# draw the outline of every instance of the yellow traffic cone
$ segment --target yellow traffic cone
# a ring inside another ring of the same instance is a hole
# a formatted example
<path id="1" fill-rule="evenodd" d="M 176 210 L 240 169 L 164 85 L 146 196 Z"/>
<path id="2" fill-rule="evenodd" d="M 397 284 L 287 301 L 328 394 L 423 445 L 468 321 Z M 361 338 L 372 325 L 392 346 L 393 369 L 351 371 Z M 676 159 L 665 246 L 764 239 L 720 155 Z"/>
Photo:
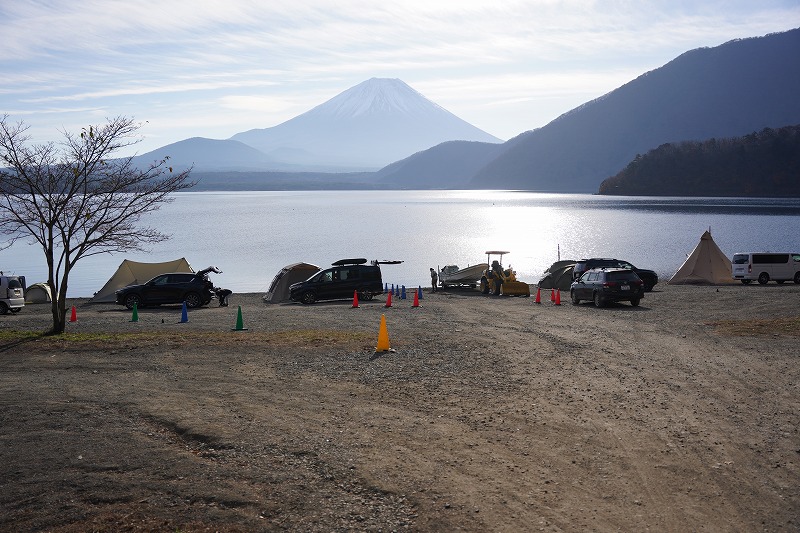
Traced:
<path id="1" fill-rule="evenodd" d="M 376 352 L 391 351 L 385 316 L 386 315 L 382 314 L 381 319 L 378 340 L 376 348 Z"/>

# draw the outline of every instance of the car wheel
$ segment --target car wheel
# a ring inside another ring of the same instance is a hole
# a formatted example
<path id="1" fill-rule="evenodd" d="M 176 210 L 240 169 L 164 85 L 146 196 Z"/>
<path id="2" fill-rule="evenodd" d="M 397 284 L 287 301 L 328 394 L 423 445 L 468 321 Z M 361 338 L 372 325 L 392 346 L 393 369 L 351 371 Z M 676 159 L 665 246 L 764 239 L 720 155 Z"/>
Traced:
<path id="1" fill-rule="evenodd" d="M 577 305 L 580 303 L 580 299 L 577 296 L 574 291 L 570 291 L 570 295 L 571 301 L 573 305 Z"/>
<path id="2" fill-rule="evenodd" d="M 644 291 L 647 292 L 651 292 L 653 289 L 654 285 L 649 283 L 644 283 Z"/>
<path id="3" fill-rule="evenodd" d="M 372 300 L 374 296 L 372 292 L 368 291 L 362 291 L 364 292 L 359 292 L 359 298 L 364 301 L 370 301 Z"/>
<path id="4" fill-rule="evenodd" d="M 743 279 L 742 278 L 741 283 L 746 285 L 750 284 L 752 280 L 748 279 Z M 794 282 L 799 283 L 800 283 L 800 281 L 795 280 L 797 281 Z"/>
<path id="5" fill-rule="evenodd" d="M 310 292 L 305 292 L 301 297 L 301 302 L 304 304 L 309 304 L 307 305 L 313 304 L 316 300 L 316 296 L 313 292 L 309 291 Z"/>
<path id="6" fill-rule="evenodd" d="M 769 279 L 769 275 L 765 272 L 763 272 L 759 275 L 758 279 L 758 283 L 763 285 L 768 283 L 770 278 Z"/>
<path id="7" fill-rule="evenodd" d="M 640 299 L 638 298 L 633 298 L 635 299 L 631 299 L 630 304 L 635 307 L 639 306 L 640 302 Z"/>
<path id="8" fill-rule="evenodd" d="M 141 301 L 140 296 L 136 294 L 129 294 L 125 299 L 125 307 L 128 309 L 133 309 L 136 304 L 137 307 L 141 307 Z"/>
<path id="9" fill-rule="evenodd" d="M 594 301 L 594 305 L 599 308 L 604 307 L 605 303 L 598 292 L 595 292 L 594 295 L 593 299 Z"/>
<path id="10" fill-rule="evenodd" d="M 8 305 L 4 302 L 0 302 L 0 315 L 4 315 L 8 313 L 9 309 Z"/>
<path id="11" fill-rule="evenodd" d="M 202 305 L 202 301 L 200 295 L 196 293 L 192 292 L 185 295 L 184 300 L 188 308 L 197 308 Z"/>

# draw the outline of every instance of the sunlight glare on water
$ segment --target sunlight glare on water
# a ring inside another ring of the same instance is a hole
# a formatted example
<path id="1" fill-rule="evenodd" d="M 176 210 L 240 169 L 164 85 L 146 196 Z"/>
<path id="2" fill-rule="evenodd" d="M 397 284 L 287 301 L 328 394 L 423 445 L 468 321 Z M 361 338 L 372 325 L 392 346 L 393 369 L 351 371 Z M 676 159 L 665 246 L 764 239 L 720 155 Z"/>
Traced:
<path id="1" fill-rule="evenodd" d="M 504 267 L 513 266 L 520 280 L 535 284 L 557 258 L 616 257 L 656 271 L 664 283 L 680 266 L 709 227 L 716 242 L 729 257 L 740 251 L 800 251 L 800 199 L 737 199 L 637 198 L 502 191 L 265 191 L 182 193 L 175 196 L 175 201 L 144 217 L 141 224 L 152 226 L 172 237 L 146 252 L 96 256 L 81 260 L 72 275 L 68 293 L 72 297 L 88 297 L 101 288 L 125 258 L 149 263 L 185 257 L 196 270 L 216 264 L 224 273 L 212 277 L 215 284 L 240 292 L 265 292 L 274 276 L 283 266 L 304 261 L 324 268 L 337 259 L 363 257 L 369 260 L 402 260 L 403 264 L 382 266 L 384 282 L 413 286 L 429 284 L 428 268 L 455 264 L 464 267 L 486 261 L 487 250 L 509 251 L 503 258 Z M 29 284 L 47 279 L 41 248 L 20 243 L 0 252 L 0 270 L 25 275 Z"/>

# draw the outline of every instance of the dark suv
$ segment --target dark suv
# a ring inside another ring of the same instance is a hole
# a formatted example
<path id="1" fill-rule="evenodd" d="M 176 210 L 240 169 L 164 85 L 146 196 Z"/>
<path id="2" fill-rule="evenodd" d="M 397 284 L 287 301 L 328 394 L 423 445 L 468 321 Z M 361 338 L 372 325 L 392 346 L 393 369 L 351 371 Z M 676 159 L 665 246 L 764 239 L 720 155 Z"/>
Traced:
<path id="1" fill-rule="evenodd" d="M 383 293 L 382 276 L 378 260 L 366 265 L 368 259 L 359 258 L 355 259 L 343 259 L 332 263 L 332 267 L 318 272 L 305 281 L 290 285 L 290 300 L 299 301 L 305 304 L 312 304 L 316 301 L 321 300 L 352 298 L 355 292 L 362 300 L 371 300 L 374 296 Z"/>
<path id="2" fill-rule="evenodd" d="M 573 305 L 577 305 L 583 300 L 593 301 L 596 307 L 603 307 L 609 302 L 629 301 L 632 306 L 638 306 L 644 295 L 644 283 L 633 270 L 622 268 L 596 268 L 586 272 L 577 280 L 572 283 L 570 289 L 570 295 Z"/>
<path id="3" fill-rule="evenodd" d="M 144 284 L 128 286 L 116 291 L 116 304 L 124 305 L 129 309 L 133 309 L 135 303 L 139 307 L 186 302 L 187 307 L 194 308 L 208 304 L 214 295 L 213 290 L 213 285 L 202 272 L 195 273 L 166 273 L 155 277 Z"/>
<path id="4" fill-rule="evenodd" d="M 600 267 L 628 269 L 634 271 L 644 283 L 644 290 L 649 293 L 658 282 L 658 275 L 653 270 L 641 269 L 636 267 L 627 261 L 611 258 L 591 258 L 589 259 L 582 259 L 577 262 L 573 270 L 573 280 L 577 280 L 585 272 L 592 269 Z"/>

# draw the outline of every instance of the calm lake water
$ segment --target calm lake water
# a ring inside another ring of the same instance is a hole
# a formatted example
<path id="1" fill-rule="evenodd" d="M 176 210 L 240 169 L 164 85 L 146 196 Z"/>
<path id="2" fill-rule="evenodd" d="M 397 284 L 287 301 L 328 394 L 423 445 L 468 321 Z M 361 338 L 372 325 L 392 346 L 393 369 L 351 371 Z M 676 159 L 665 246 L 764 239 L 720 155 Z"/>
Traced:
<path id="1" fill-rule="evenodd" d="M 604 196 L 497 191 L 263 191 L 255 192 L 178 193 L 173 202 L 145 218 L 142 222 L 173 236 L 147 253 L 104 255 L 81 260 L 70 278 L 69 297 L 89 297 L 101 288 L 125 258 L 149 263 L 185 257 L 196 271 L 212 264 L 224 271 L 211 277 L 215 284 L 239 292 L 265 292 L 275 274 L 285 265 L 302 261 L 324 267 L 341 258 L 359 257 L 405 261 L 401 264 L 382 266 L 384 281 L 413 287 L 429 285 L 429 268 L 453 264 L 463 267 L 485 261 L 486 250 L 508 250 L 503 266 L 513 266 L 520 280 L 534 284 L 557 257 L 572 259 L 601 256 L 623 258 L 640 267 L 654 269 L 664 282 L 678 269 L 709 227 L 716 243 L 729 257 L 740 251 L 800 251 L 800 199 L 771 199 L 608 197 Z M 0 253 L 0 270 L 26 276 L 28 284 L 46 280 L 46 268 L 40 248 L 19 243 Z"/>

